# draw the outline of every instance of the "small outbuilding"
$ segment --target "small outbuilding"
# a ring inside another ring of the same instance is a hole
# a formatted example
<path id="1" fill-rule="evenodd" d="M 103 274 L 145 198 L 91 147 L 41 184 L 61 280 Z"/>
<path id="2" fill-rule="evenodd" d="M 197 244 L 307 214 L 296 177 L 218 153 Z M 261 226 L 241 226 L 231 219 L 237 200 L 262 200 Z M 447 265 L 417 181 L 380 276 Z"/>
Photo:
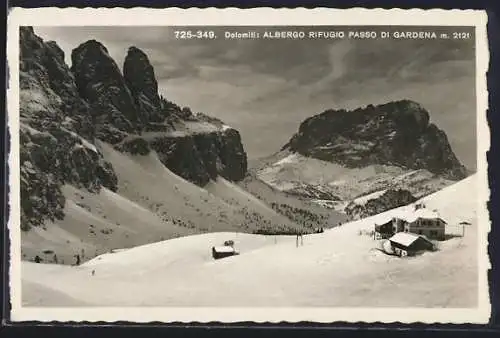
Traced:
<path id="1" fill-rule="evenodd" d="M 434 244 L 426 238 L 424 236 L 411 233 L 399 232 L 392 236 L 389 240 L 392 248 L 396 255 L 403 256 L 413 256 L 424 251 L 430 251 L 434 249 Z"/>
<path id="2" fill-rule="evenodd" d="M 387 239 L 394 235 L 393 224 L 393 219 L 386 221 L 379 224 L 375 224 L 375 239 Z"/>
<path id="3" fill-rule="evenodd" d="M 233 247 L 229 246 L 220 246 L 218 247 L 212 247 L 212 255 L 214 259 L 218 259 L 227 257 L 235 255 L 238 255 L 238 253 Z"/>

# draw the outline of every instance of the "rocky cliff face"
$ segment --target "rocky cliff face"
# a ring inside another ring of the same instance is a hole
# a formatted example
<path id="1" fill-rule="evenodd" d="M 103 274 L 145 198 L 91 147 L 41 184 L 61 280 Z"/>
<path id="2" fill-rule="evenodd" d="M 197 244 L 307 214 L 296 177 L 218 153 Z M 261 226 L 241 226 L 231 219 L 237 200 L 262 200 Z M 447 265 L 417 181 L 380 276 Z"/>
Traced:
<path id="1" fill-rule="evenodd" d="M 161 111 L 161 103 L 158 91 L 158 86 L 153 67 L 152 67 L 146 54 L 136 47 L 130 47 L 124 62 L 123 73 L 126 83 L 131 92 L 136 106 L 141 111 L 141 118 L 143 122 L 163 122 L 165 118 Z"/>
<path id="2" fill-rule="evenodd" d="M 64 52 L 53 42 L 45 43 L 33 33 L 33 29 L 22 27 L 20 31 L 20 106 L 21 226 L 25 231 L 32 226 L 42 225 L 45 219 L 59 219 L 63 217 L 65 199 L 60 186 L 67 183 L 93 191 L 98 191 L 102 185 L 112 190 L 116 190 L 116 177 L 109 163 L 103 160 L 102 156 L 92 144 L 95 132 L 87 103 L 79 97 L 73 76 L 64 62 Z"/>
<path id="3" fill-rule="evenodd" d="M 153 150 L 157 153 L 161 162 L 176 174 L 198 185 L 203 186 L 219 175 L 232 181 L 238 181 L 244 179 L 247 169 L 247 161 L 239 133 L 232 129 L 203 133 L 187 133 L 180 135 L 173 133 L 151 133 L 126 139 L 115 146 L 118 150 L 132 154 L 147 155 Z"/>
<path id="4" fill-rule="evenodd" d="M 199 185 L 204 185 L 219 174 L 231 180 L 241 180 L 246 172 L 246 154 L 243 149 L 239 132 L 230 128 L 224 128 L 222 122 L 215 125 L 211 122 L 208 128 L 190 128 L 186 123 L 202 125 L 206 120 L 205 115 L 196 116 L 187 108 L 182 108 L 159 96 L 157 82 L 153 68 L 146 54 L 136 47 L 130 47 L 125 59 L 122 76 L 117 65 L 109 56 L 105 47 L 95 41 L 87 41 L 72 52 L 73 67 L 77 86 L 82 96 L 86 98 L 95 109 L 94 121 L 96 122 L 97 137 L 115 145 L 117 149 L 135 154 L 139 153 L 145 155 L 151 150 L 156 151 L 165 166 L 182 177 Z"/>
<path id="5" fill-rule="evenodd" d="M 176 174 L 200 185 L 205 185 L 210 179 L 214 179 L 219 175 L 233 181 L 238 181 L 244 178 L 246 171 L 246 156 L 242 146 L 240 137 L 238 132 L 233 129 L 230 129 L 223 133 L 217 132 L 207 133 L 203 133 L 180 137 L 158 137 L 150 142 L 150 147 L 158 153 L 162 162 Z"/>
<path id="6" fill-rule="evenodd" d="M 430 123 L 429 112 L 417 103 L 407 100 L 403 100 L 375 106 L 371 105 L 350 111 L 344 110 L 328 110 L 305 120 L 300 126 L 298 133 L 294 135 L 284 148 L 307 156 L 331 162 L 339 163 L 351 168 L 362 167 L 375 164 L 381 164 L 394 165 L 410 169 L 426 169 L 435 174 L 452 179 L 461 179 L 467 176 L 467 171 L 454 154 L 448 141 L 446 134 L 434 124 Z"/>
<path id="7" fill-rule="evenodd" d="M 90 40 L 77 47 L 72 53 L 71 57 L 72 61 L 72 65 L 71 69 L 74 74 L 77 88 L 81 97 L 89 103 L 93 116 L 93 120 L 97 127 L 99 137 L 110 141 L 106 135 L 110 133 L 119 134 L 123 136 L 127 133 L 137 133 L 140 129 L 140 115 L 130 91 L 126 84 L 125 80 L 121 74 L 119 67 L 109 55 L 107 49 L 100 43 L 94 40 Z"/>
<path id="8" fill-rule="evenodd" d="M 158 87 L 153 68 L 145 54 L 134 46 L 130 48 L 124 64 L 124 76 L 103 45 L 95 40 L 88 41 L 73 49 L 71 70 L 64 62 L 64 53 L 55 42 L 45 42 L 36 35 L 31 27 L 20 27 L 20 123 L 22 227 L 26 230 L 33 226 L 43 225 L 45 219 L 63 218 L 65 199 L 60 187 L 67 183 L 96 193 L 103 186 L 115 191 L 118 179 L 111 165 L 103 159 L 101 152 L 95 145 L 96 139 L 112 144 L 116 149 L 133 153 L 147 154 L 151 150 L 158 152 L 163 164 L 179 175 L 201 186 L 219 174 L 233 181 L 242 179 L 246 172 L 246 156 L 237 130 L 225 127 L 220 122 L 217 126 L 210 124 L 210 129 L 192 130 L 186 127 L 187 122 L 201 124 L 204 119 L 198 118 L 187 108 L 182 108 L 158 95 Z"/>

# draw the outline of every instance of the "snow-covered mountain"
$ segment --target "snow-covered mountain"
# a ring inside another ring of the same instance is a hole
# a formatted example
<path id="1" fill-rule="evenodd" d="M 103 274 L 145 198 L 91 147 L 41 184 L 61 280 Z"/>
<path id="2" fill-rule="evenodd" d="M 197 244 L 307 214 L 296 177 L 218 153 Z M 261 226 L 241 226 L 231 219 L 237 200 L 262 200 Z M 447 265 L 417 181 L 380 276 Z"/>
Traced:
<path id="1" fill-rule="evenodd" d="M 352 111 L 340 110 L 328 110 L 305 120 L 300 125 L 299 130 L 279 152 L 259 162 L 254 162 L 250 171 L 256 178 L 281 191 L 314 201 L 323 206 L 350 213 L 346 206 L 355 204 L 362 208 L 369 198 L 374 202 L 387 191 L 397 191 L 404 190 L 404 194 L 410 194 L 417 198 L 427 195 L 466 177 L 469 173 L 456 157 L 452 150 L 445 133 L 430 121 L 430 113 L 417 103 L 407 100 L 403 100 L 380 105 L 356 109 Z M 394 197 L 385 201 L 395 201 L 381 209 L 404 205 Z M 364 209 L 363 214 L 375 214 Z"/>
<path id="2" fill-rule="evenodd" d="M 243 179 L 247 171 L 247 157 L 238 131 L 215 118 L 180 107 L 159 95 L 154 70 L 145 53 L 135 47 L 130 47 L 124 62 L 123 73 L 100 42 L 91 39 L 72 50 L 70 67 L 64 63 L 64 53 L 55 42 L 46 42 L 37 36 L 32 27 L 20 27 L 20 150 L 22 254 L 24 259 L 31 260 L 38 256 L 45 262 L 73 263 L 76 255 L 85 260 L 112 249 L 132 246 L 190 234 L 217 231 L 232 231 L 253 232 L 264 229 L 294 232 L 304 227 L 277 213 L 264 203 L 239 188 L 235 183 Z"/>
<path id="3" fill-rule="evenodd" d="M 228 232 L 204 234 L 174 239 L 102 255 L 76 267 L 22 262 L 23 302 L 25 306 L 181 306 L 274 306 L 405 307 L 461 307 L 477 307 L 478 299 L 477 195 L 469 193 L 477 190 L 477 174 L 463 180 L 418 201 L 439 212 L 440 216 L 448 222 L 446 231 L 450 239 L 439 243 L 439 250 L 411 258 L 400 258 L 385 255 L 376 249 L 380 243 L 368 234 L 378 222 L 413 206 L 406 206 L 328 230 L 323 233 L 304 236 L 303 245 L 296 246 L 296 239 L 292 236 L 266 236 Z M 210 246 L 222 244 L 225 240 L 233 240 L 241 255 L 218 260 L 212 260 Z M 461 237 L 461 222 L 466 222 L 465 236 Z"/>
<path id="4" fill-rule="evenodd" d="M 430 121 L 430 113 L 418 103 L 408 100 L 401 100 L 375 106 L 371 105 L 353 110 L 328 110 L 320 114 L 310 117 L 301 123 L 298 131 L 283 148 L 313 158 L 341 164 L 349 168 L 357 168 L 380 164 L 391 165 L 415 170 L 424 169 L 446 178 L 458 180 L 467 177 L 467 170 L 459 161 L 452 150 L 445 133 Z"/>

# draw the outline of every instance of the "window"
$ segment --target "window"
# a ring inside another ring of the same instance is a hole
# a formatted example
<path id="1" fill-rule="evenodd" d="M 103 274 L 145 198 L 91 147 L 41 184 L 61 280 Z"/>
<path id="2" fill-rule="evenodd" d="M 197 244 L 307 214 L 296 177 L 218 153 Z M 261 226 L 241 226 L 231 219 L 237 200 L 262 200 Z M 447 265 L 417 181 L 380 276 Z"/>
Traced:
<path id="1" fill-rule="evenodd" d="M 424 231 L 420 230 L 419 229 L 418 234 L 422 235 L 420 234 L 423 234 L 423 232 Z"/>

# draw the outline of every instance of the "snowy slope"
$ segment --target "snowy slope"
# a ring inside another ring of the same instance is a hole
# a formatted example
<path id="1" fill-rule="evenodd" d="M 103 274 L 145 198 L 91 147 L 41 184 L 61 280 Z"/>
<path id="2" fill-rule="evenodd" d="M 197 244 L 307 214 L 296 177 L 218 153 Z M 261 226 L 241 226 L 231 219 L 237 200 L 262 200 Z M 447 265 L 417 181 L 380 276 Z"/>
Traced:
<path id="1" fill-rule="evenodd" d="M 204 188 L 199 187 L 174 174 L 161 163 L 154 151 L 145 156 L 128 156 L 116 151 L 106 144 L 100 144 L 106 159 L 112 163 L 119 178 L 119 193 L 124 196 L 173 221 L 182 220 L 184 225 L 189 228 L 195 227 L 199 230 L 208 232 L 217 231 L 229 231 L 237 229 L 244 231 L 250 231 L 257 228 L 260 223 L 253 217 L 263 211 L 268 216 L 260 215 L 271 222 L 296 226 L 288 220 L 274 213 L 270 214 L 268 208 L 254 198 L 252 199 L 237 187 L 222 179 Z"/>
<path id="2" fill-rule="evenodd" d="M 152 152 L 146 156 L 131 156 L 118 152 L 102 141 L 96 144 L 102 152 L 105 159 L 112 163 L 118 177 L 118 189 L 116 193 L 104 188 L 96 195 L 70 185 L 63 186 L 63 192 L 66 198 L 64 219 L 48 222 L 45 228 L 38 227 L 22 234 L 22 258 L 30 261 L 37 255 L 47 262 L 70 263 L 74 263 L 76 253 L 84 261 L 115 248 L 131 247 L 192 234 L 217 231 L 230 231 L 253 232 L 265 223 L 279 226 L 284 225 L 294 229 L 298 226 L 283 216 L 278 214 L 265 204 L 233 183 L 220 178 L 202 188 L 174 174 L 160 162 L 156 153 Z"/>
<path id="3" fill-rule="evenodd" d="M 470 221 L 465 237 L 454 237 L 440 244 L 440 251 L 425 254 L 419 257 L 402 259 L 384 255 L 375 249 L 379 244 L 363 232 L 372 230 L 374 223 L 404 209 L 394 210 L 317 234 L 304 236 L 303 246 L 296 247 L 295 238 L 229 233 L 216 233 L 191 236 L 138 247 L 98 257 L 78 267 L 60 266 L 22 262 L 23 303 L 27 305 L 39 304 L 56 306 L 71 303 L 62 296 L 81 301 L 81 305 L 180 306 L 339 306 L 474 307 L 477 303 L 477 241 L 476 196 L 470 192 L 476 190 L 476 175 L 425 198 L 427 208 L 436 209 L 449 224 L 452 233 L 459 222 Z M 210 258 L 210 246 L 221 244 L 226 239 L 233 239 L 241 255 L 215 261 Z M 36 287 L 40 290 L 51 289 L 47 293 L 35 295 L 32 289 Z"/>
<path id="4" fill-rule="evenodd" d="M 274 215 L 275 213 L 270 207 L 260 200 L 235 184 L 228 181 L 222 177 L 218 177 L 216 181 L 212 181 L 204 187 L 207 191 L 234 204 L 239 205 L 245 205 L 251 203 L 261 211 L 267 213 L 271 213 Z"/>
<path id="5" fill-rule="evenodd" d="M 31 259 L 37 254 L 46 261 L 53 262 L 55 253 L 59 263 L 67 264 L 76 262 L 74 255 L 79 254 L 83 260 L 90 258 L 114 248 L 129 247 L 178 236 L 193 233 L 193 231 L 163 220 L 151 210 L 107 189 L 103 188 L 99 194 L 92 194 L 84 190 L 80 190 L 66 184 L 64 191 L 66 197 L 65 218 L 48 224 L 43 228 L 37 227 L 28 232 L 22 232 L 22 255 L 24 259 Z"/>

